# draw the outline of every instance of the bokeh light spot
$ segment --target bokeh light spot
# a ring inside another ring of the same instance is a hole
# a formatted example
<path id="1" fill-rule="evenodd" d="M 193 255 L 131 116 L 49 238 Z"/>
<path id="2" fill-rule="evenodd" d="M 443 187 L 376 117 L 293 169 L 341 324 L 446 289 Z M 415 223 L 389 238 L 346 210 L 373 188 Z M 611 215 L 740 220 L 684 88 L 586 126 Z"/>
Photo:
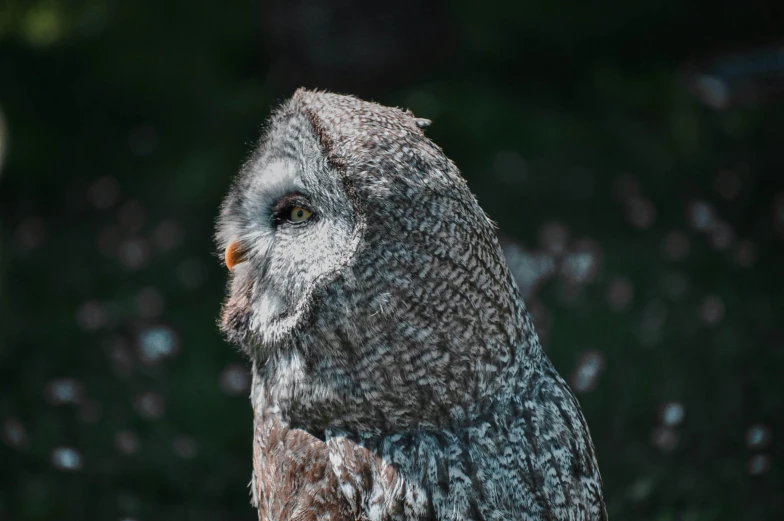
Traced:
<path id="1" fill-rule="evenodd" d="M 632 301 L 634 293 L 633 287 L 630 281 L 624 277 L 616 277 L 609 283 L 607 290 L 607 299 L 611 309 L 618 312 L 626 309 Z"/>
<path id="2" fill-rule="evenodd" d="M 747 470 L 750 475 L 761 475 L 767 472 L 770 466 L 770 457 L 766 454 L 756 454 L 751 457 L 748 461 L 747 466 Z"/>
<path id="3" fill-rule="evenodd" d="M 81 469 L 83 464 L 81 454 L 75 449 L 71 447 L 58 447 L 53 450 L 51 454 L 51 459 L 53 466 L 59 470 L 66 471 L 77 471 Z"/>
<path id="4" fill-rule="evenodd" d="M 3 424 L 2 433 L 3 441 L 10 447 L 18 450 L 26 448 L 28 443 L 28 437 L 26 429 L 20 420 L 16 418 L 8 418 Z"/>
<path id="5" fill-rule="evenodd" d="M 81 384 L 72 378 L 61 378 L 49 382 L 46 387 L 45 394 L 49 402 L 56 405 L 69 404 L 76 404 L 81 401 L 83 394 L 83 389 Z"/>
<path id="6" fill-rule="evenodd" d="M 661 412 L 661 418 L 662 424 L 669 427 L 673 427 L 679 425 L 683 420 L 685 416 L 685 409 L 682 403 L 678 402 L 670 402 L 665 404 Z"/>
<path id="7" fill-rule="evenodd" d="M 576 368 L 572 376 L 571 383 L 574 390 L 579 393 L 584 393 L 593 390 L 597 385 L 599 376 L 604 367 L 604 358 L 600 351 L 594 350 L 585 352 L 581 355 Z"/>
<path id="8" fill-rule="evenodd" d="M 172 443 L 172 449 L 177 456 L 183 459 L 192 459 L 197 455 L 198 449 L 198 445 L 194 439 L 185 435 L 180 435 L 175 437 Z"/>
<path id="9" fill-rule="evenodd" d="M 246 394 L 250 387 L 250 377 L 248 369 L 238 364 L 231 364 L 224 369 L 221 373 L 219 382 L 221 388 L 226 394 L 234 396 Z"/>
<path id="10" fill-rule="evenodd" d="M 746 443 L 748 448 L 753 449 L 761 449 L 767 447 L 772 439 L 771 430 L 768 426 L 761 424 L 755 424 L 750 426 L 746 434 Z"/>
<path id="11" fill-rule="evenodd" d="M 139 334 L 139 356 L 144 363 L 156 363 L 163 359 L 173 356 L 178 350 L 178 340 L 176 334 L 171 328 L 164 326 L 158 326 L 145 329 Z"/>
<path id="12" fill-rule="evenodd" d="M 723 301 L 716 295 L 710 295 L 705 297 L 699 307 L 699 314 L 702 320 L 706 325 L 713 326 L 718 325 L 722 320 L 724 318 L 725 308 Z"/>
<path id="13" fill-rule="evenodd" d="M 146 392 L 139 395 L 134 401 L 134 406 L 140 416 L 148 420 L 152 420 L 160 418 L 165 414 L 165 403 L 163 398 L 160 394 L 152 392 Z"/>
<path id="14" fill-rule="evenodd" d="M 135 433 L 127 430 L 123 430 L 116 433 L 114 440 L 114 445 L 118 452 L 127 455 L 132 455 L 139 451 L 141 447 L 141 441 Z"/>

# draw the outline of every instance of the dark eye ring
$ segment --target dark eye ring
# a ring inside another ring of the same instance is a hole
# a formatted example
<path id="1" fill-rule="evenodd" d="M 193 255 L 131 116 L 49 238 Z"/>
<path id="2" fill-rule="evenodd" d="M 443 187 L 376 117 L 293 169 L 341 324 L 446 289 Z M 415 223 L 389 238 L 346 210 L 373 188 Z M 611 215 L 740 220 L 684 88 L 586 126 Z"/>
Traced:
<path id="1" fill-rule="evenodd" d="M 300 194 L 295 193 L 287 195 L 278 200 L 273 209 L 272 213 L 273 221 L 279 224 L 284 223 L 288 223 L 298 225 L 304 224 L 314 217 L 314 212 L 311 210 L 306 198 Z"/>

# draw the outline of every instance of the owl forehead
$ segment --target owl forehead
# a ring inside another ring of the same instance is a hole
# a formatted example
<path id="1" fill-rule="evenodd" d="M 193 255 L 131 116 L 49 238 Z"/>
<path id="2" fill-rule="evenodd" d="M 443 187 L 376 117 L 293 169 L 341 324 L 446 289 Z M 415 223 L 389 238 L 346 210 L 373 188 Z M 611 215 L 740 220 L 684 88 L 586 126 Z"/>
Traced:
<path id="1" fill-rule="evenodd" d="M 279 157 L 258 165 L 256 175 L 251 176 L 248 188 L 253 201 L 262 202 L 263 204 L 272 203 L 278 199 L 290 193 L 306 191 L 305 171 L 297 161 L 291 158 Z"/>
<path id="2" fill-rule="evenodd" d="M 324 171 L 325 155 L 314 132 L 312 125 L 302 114 L 288 113 L 277 118 L 260 145 L 259 149 L 252 159 L 245 167 L 237 192 L 239 206 L 246 208 L 257 208 L 261 206 L 273 204 L 275 200 L 289 193 L 317 191 L 319 183 L 324 181 L 328 173 Z"/>

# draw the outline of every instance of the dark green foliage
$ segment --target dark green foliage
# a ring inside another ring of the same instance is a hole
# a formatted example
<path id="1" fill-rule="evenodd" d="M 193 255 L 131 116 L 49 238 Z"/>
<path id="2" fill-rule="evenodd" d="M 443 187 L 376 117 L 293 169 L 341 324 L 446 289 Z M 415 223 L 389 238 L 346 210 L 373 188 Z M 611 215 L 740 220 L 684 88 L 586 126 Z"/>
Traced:
<path id="1" fill-rule="evenodd" d="M 254 142 L 269 108 L 302 80 L 310 87 L 339 88 L 388 104 L 406 106 L 434 123 L 426 132 L 455 160 L 504 237 L 518 246 L 513 262 L 527 266 L 533 254 L 556 261 L 556 272 L 538 284 L 527 299 L 554 363 L 577 389 L 596 444 L 611 518 L 648 520 L 777 519 L 783 516 L 784 306 L 784 104 L 774 99 L 718 111 L 705 107 L 688 92 L 678 67 L 697 54 L 776 42 L 784 29 L 783 11 L 776 2 L 640 2 L 510 1 L 441 3 L 431 12 L 439 31 L 433 50 L 407 54 L 410 66 L 385 69 L 383 51 L 349 77 L 302 75 L 310 56 L 275 47 L 276 31 L 301 31 L 304 50 L 320 47 L 317 28 L 330 9 L 286 11 L 257 2 L 226 3 L 8 0 L 0 6 L 0 162 L 0 519 L 254 519 L 245 486 L 250 478 L 251 413 L 243 381 L 245 361 L 219 337 L 215 326 L 225 278 L 214 253 L 211 235 L 219 201 Z M 52 460 L 68 463 L 58 446 L 77 450 L 80 469 L 59 470 Z M 700 214 L 699 200 L 714 212 L 702 232 L 689 219 Z M 595 273 L 568 275 L 581 258 L 594 263 Z M 406 19 L 392 7 L 384 20 Z M 555 251 L 565 231 L 564 253 Z"/>

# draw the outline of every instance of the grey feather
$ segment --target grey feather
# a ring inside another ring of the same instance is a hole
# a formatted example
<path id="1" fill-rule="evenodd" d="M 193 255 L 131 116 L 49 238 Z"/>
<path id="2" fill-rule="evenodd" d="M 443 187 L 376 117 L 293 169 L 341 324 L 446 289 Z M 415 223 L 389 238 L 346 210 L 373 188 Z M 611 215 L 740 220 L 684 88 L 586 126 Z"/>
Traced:
<path id="1" fill-rule="evenodd" d="M 216 235 L 221 251 L 233 241 L 241 246 L 243 261 L 234 267 L 220 323 L 225 335 L 245 351 L 253 363 L 254 446 L 252 492 L 262 520 L 606 520 L 600 476 L 589 432 L 575 397 L 544 354 L 514 280 L 507 267 L 491 223 L 451 161 L 422 133 L 426 122 L 405 111 L 334 94 L 299 90 L 273 114 L 259 147 L 242 170 L 223 205 Z M 275 210 L 292 195 L 313 214 L 300 224 L 281 220 Z"/>

